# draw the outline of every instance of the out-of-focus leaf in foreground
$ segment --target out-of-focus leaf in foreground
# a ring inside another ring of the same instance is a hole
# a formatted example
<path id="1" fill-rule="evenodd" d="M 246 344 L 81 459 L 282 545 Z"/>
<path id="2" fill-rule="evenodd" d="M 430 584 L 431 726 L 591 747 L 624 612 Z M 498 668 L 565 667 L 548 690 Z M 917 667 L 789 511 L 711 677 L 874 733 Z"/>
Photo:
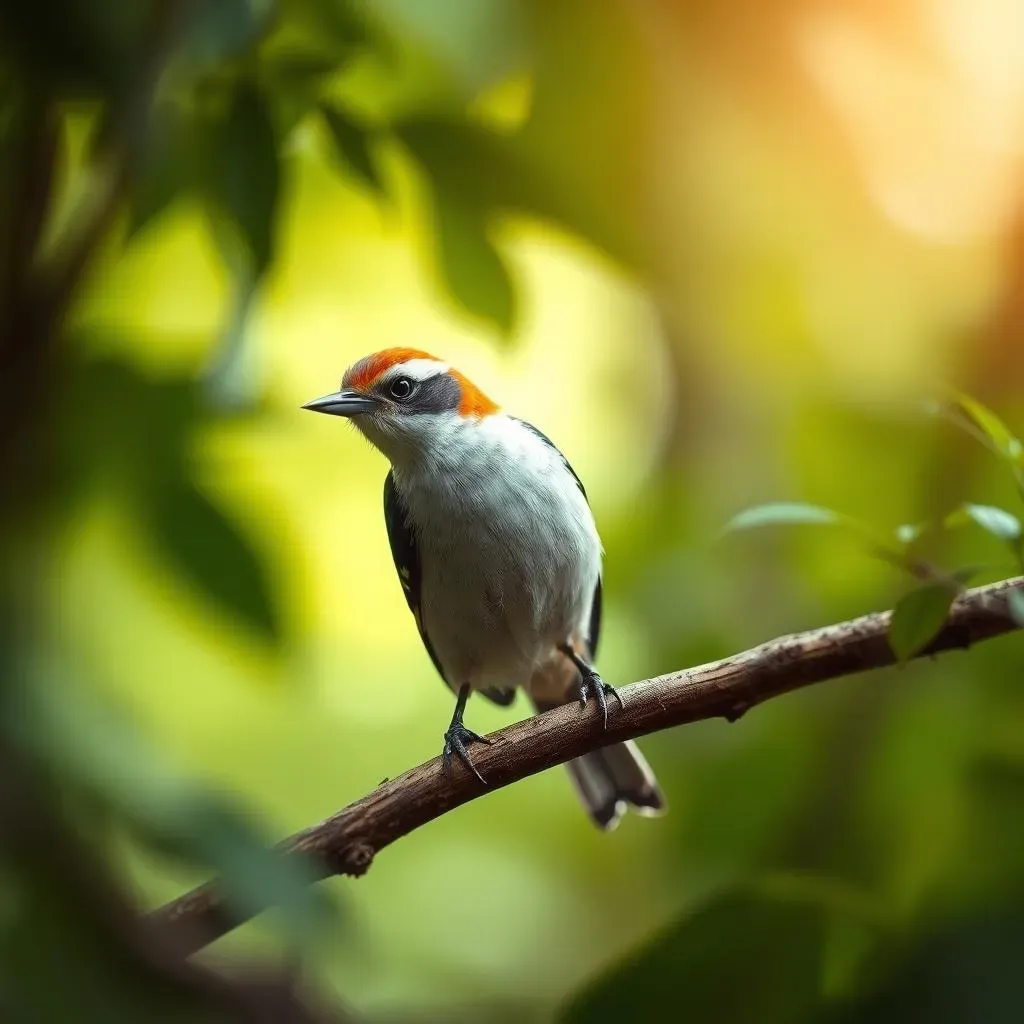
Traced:
<path id="1" fill-rule="evenodd" d="M 201 596 L 259 635 L 275 641 L 280 635 L 280 612 L 262 558 L 244 530 L 194 484 L 190 450 L 195 432 L 204 419 L 204 408 L 193 380 L 181 377 L 150 377 L 125 362 L 106 359 L 87 361 L 76 367 L 63 408 L 68 424 L 62 476 L 71 504 L 102 482 L 111 483 L 137 512 L 141 528 L 173 570 L 195 587 Z"/>
<path id="2" fill-rule="evenodd" d="M 206 2 L 192 3 L 184 24 L 180 47 L 181 55 L 188 61 L 200 67 L 208 67 L 219 61 L 238 55 L 254 42 L 274 12 L 275 0 L 206 0 Z"/>
<path id="3" fill-rule="evenodd" d="M 208 171 L 211 196 L 218 208 L 228 216 L 238 229 L 251 255 L 253 272 L 258 276 L 267 268 L 274 256 L 276 224 L 281 187 L 277 137 L 265 97 L 253 86 L 243 83 L 236 92 L 224 123 L 216 129 L 210 167 Z"/>
<path id="4" fill-rule="evenodd" d="M 823 1000 L 823 983 L 830 915 L 841 911 L 828 900 L 812 898 L 806 893 L 736 892 L 716 899 L 679 922 L 619 966 L 611 969 L 572 1001 L 561 1017 L 563 1024 L 600 1024 L 632 1020 L 665 1021 L 714 1021 L 718 1024 L 772 1024 L 804 1020 Z"/>
<path id="5" fill-rule="evenodd" d="M 503 258 L 489 236 L 484 214 L 477 208 L 462 201 L 458 196 L 438 188 L 434 196 L 436 250 L 439 270 L 450 294 L 462 308 L 475 317 L 491 325 L 504 337 L 511 335 L 515 328 L 517 299 L 511 276 Z"/>
<path id="6" fill-rule="evenodd" d="M 316 876 L 309 864 L 297 857 L 287 857 L 264 843 L 257 830 L 237 806 L 227 798 L 178 773 L 135 729 L 108 709 L 77 682 L 29 692 L 7 713 L 8 725 L 20 743 L 62 785 L 89 796 L 153 850 L 221 874 L 225 893 L 232 906 L 247 918 L 270 906 L 280 907 L 281 920 L 297 942 L 309 938 L 325 923 L 327 906 L 321 893 L 312 886 Z"/>
<path id="7" fill-rule="evenodd" d="M 374 131 L 350 113 L 341 110 L 336 107 L 325 104 L 319 108 L 330 133 L 339 160 L 364 186 L 379 197 L 383 197 L 387 192 L 378 170 L 373 152 Z"/>
<path id="8" fill-rule="evenodd" d="M 280 621 L 264 565 L 245 535 L 218 507 L 188 479 L 170 480 L 164 488 L 156 488 L 145 496 L 143 524 L 162 553 L 180 575 L 194 585 L 201 594 L 265 637 L 276 640 L 280 631 Z"/>
<path id="9" fill-rule="evenodd" d="M 144 151 L 132 194 L 129 236 L 135 235 L 163 213 L 177 199 L 195 184 L 195 176 L 200 157 L 195 127 L 181 110 L 169 103 L 155 109 L 149 129 L 149 144 Z"/>
<path id="10" fill-rule="evenodd" d="M 442 182 L 447 191 L 483 209 L 505 213 L 511 212 L 539 218 L 589 241 L 626 266 L 639 266 L 635 250 L 611 231 L 603 218 L 594 216 L 586 206 L 577 202 L 573 192 L 555 179 L 517 135 L 508 135 L 481 124 L 438 117 L 418 116 L 404 119 L 394 125 L 394 133 L 433 182 Z"/>
<path id="11" fill-rule="evenodd" d="M 1015 1024 L 1020 1020 L 1024 1003 L 1024 983 L 1019 966 L 1024 962 L 1024 911 L 1018 909 L 997 911 L 952 925 L 917 948 L 888 979 L 881 988 L 840 1011 L 821 1018 L 823 1024 L 908 1024 L 919 1021 L 931 1024 Z"/>

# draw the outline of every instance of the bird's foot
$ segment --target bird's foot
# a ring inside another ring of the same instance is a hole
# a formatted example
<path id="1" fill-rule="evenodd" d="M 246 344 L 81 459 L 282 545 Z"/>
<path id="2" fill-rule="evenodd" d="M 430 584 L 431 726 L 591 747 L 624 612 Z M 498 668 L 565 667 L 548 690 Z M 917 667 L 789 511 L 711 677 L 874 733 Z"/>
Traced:
<path id="1" fill-rule="evenodd" d="M 604 727 L 607 728 L 608 718 L 608 697 L 612 697 L 618 701 L 619 707 L 623 707 L 622 698 L 614 687 L 604 682 L 596 671 L 588 666 L 580 672 L 579 695 L 581 704 L 585 710 L 588 699 L 593 695 L 597 702 L 602 714 Z"/>
<path id="2" fill-rule="evenodd" d="M 471 760 L 467 749 L 467 745 L 474 742 L 490 745 L 491 741 L 467 728 L 459 721 L 453 721 L 444 735 L 444 745 L 442 754 L 445 770 L 450 772 L 452 756 L 456 755 L 463 764 L 484 786 L 488 785 Z"/>

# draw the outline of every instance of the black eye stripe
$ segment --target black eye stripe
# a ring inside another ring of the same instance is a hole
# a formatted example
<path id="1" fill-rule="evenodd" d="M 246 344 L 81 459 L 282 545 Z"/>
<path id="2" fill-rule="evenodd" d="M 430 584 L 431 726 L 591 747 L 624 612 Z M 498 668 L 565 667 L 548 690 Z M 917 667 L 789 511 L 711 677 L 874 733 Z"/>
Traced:
<path id="1" fill-rule="evenodd" d="M 457 410 L 461 400 L 461 389 L 457 381 L 446 373 L 434 375 L 420 381 L 402 374 L 380 382 L 376 387 L 376 391 L 396 405 L 406 414 L 429 413 Z"/>
<path id="2" fill-rule="evenodd" d="M 461 389 L 457 381 L 448 374 L 444 373 L 429 377 L 420 384 L 411 403 L 407 407 L 410 412 L 423 413 L 432 413 L 457 410 L 461 399 Z"/>

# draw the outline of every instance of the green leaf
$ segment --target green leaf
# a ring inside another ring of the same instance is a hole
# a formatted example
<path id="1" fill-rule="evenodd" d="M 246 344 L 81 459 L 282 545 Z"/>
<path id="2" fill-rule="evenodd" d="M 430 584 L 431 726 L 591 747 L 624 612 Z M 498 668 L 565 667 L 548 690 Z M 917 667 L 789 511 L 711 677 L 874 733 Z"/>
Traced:
<path id="1" fill-rule="evenodd" d="M 297 20 L 313 29 L 319 37 L 336 49 L 365 48 L 381 41 L 381 34 L 364 15 L 363 5 L 349 0 L 293 0 L 292 5 Z"/>
<path id="2" fill-rule="evenodd" d="M 403 124 L 396 132 L 418 160 L 429 180 L 434 205 L 436 260 L 445 289 L 458 305 L 475 317 L 493 325 L 506 337 L 513 333 L 516 317 L 516 296 L 510 273 L 487 233 L 489 215 L 507 205 L 507 186 L 512 176 L 511 153 L 496 134 L 464 123 L 452 124 L 428 121 Z"/>
<path id="3" fill-rule="evenodd" d="M 140 167 L 132 192 L 128 237 L 132 238 L 163 213 L 173 202 L 194 185 L 198 155 L 194 148 L 194 127 L 178 108 L 166 104 L 157 108 L 152 114 L 148 133 L 150 142 L 145 148 Z"/>
<path id="4" fill-rule="evenodd" d="M 397 37 L 412 40 L 429 53 L 432 63 L 443 70 L 461 97 L 467 100 L 522 69 L 529 55 L 529 30 L 536 27 L 523 5 L 513 0 L 473 0 L 469 2 L 425 2 L 421 0 L 387 0 L 374 5 L 386 27 Z"/>
<path id="5" fill-rule="evenodd" d="M 340 160 L 370 191 L 383 199 L 386 190 L 376 165 L 372 150 L 374 131 L 354 118 L 351 114 L 325 104 L 319 108 L 333 140 L 335 149 Z"/>
<path id="6" fill-rule="evenodd" d="M 940 405 L 939 409 L 957 426 L 965 430 L 1003 459 L 1011 471 L 1018 490 L 1024 497 L 1024 445 L 994 412 L 969 395 L 957 392 L 953 396 L 952 411 Z"/>
<path id="7" fill-rule="evenodd" d="M 61 481 L 67 491 L 62 497 L 69 511 L 99 481 L 113 483 L 139 511 L 140 525 L 175 569 L 210 600 L 264 636 L 276 639 L 280 631 L 279 614 L 263 564 L 247 538 L 190 480 L 187 453 L 207 405 L 200 402 L 195 382 L 189 378 L 148 377 L 131 364 L 102 358 L 75 365 L 63 388 L 60 405 L 62 417 Z M 247 396 L 248 370 L 234 354 L 226 365 L 218 368 L 221 375 L 206 385 L 223 403 Z"/>
<path id="8" fill-rule="evenodd" d="M 964 504 L 963 509 L 964 513 L 979 526 L 996 537 L 1014 546 L 1019 542 L 1021 535 L 1021 524 L 1019 519 L 1009 512 L 998 507 L 973 504 Z"/>
<path id="9" fill-rule="evenodd" d="M 848 525 L 848 520 L 840 514 L 831 510 L 810 504 L 779 502 L 763 504 L 746 509 L 735 515 L 723 528 L 723 532 L 731 532 L 744 529 L 781 525 L 833 525 L 844 526 Z"/>
<path id="10" fill-rule="evenodd" d="M 1010 906 L 993 906 L 946 924 L 940 930 L 917 941 L 880 982 L 825 1019 L 832 1024 L 911 1024 L 916 1021 L 931 1024 L 1016 1024 L 1021 1018 L 1021 989 L 1019 969 L 1024 952 L 1024 917 L 1017 902 L 1010 897 Z"/>
<path id="11" fill-rule="evenodd" d="M 201 3 L 194 3 L 185 22 L 181 50 L 187 60 L 201 66 L 212 66 L 241 53 L 255 41 L 274 12 L 275 0 L 208 0 Z"/>
<path id="12" fill-rule="evenodd" d="M 437 260 L 442 277 L 452 298 L 469 314 L 492 325 L 506 338 L 513 333 L 517 317 L 515 289 L 507 266 L 489 237 L 482 211 L 447 192 L 435 190 L 434 205 L 436 222 L 435 239 Z"/>
<path id="13" fill-rule="evenodd" d="M 1020 466 L 1024 458 L 1024 446 L 996 414 L 974 398 L 964 393 L 955 393 L 954 398 L 955 405 L 986 437 L 995 451 L 1015 466 Z"/>
<path id="14" fill-rule="evenodd" d="M 596 210 L 592 204 L 550 173 L 524 145 L 519 136 L 503 134 L 473 122 L 417 116 L 401 120 L 393 126 L 393 131 L 431 180 L 465 201 L 488 211 L 519 212 L 547 221 L 590 241 L 627 266 L 641 266 L 643 261 L 629 229 L 622 229 L 621 219 L 604 208 Z"/>
<path id="15" fill-rule="evenodd" d="M 820 1004 L 827 916 L 821 905 L 739 893 L 721 897 L 690 915 L 597 980 L 573 999 L 559 1019 L 565 1024 L 616 1024 L 628 1020 L 713 1021 L 717 1024 L 784 1024 L 805 1019 Z"/>
<path id="16" fill-rule="evenodd" d="M 779 502 L 755 506 L 742 511 L 732 518 L 720 531 L 720 536 L 737 530 L 784 525 L 823 525 L 839 527 L 862 543 L 869 554 L 908 572 L 916 577 L 919 571 L 919 564 L 907 553 L 910 544 L 900 539 L 898 531 L 896 542 L 875 532 L 871 527 L 847 515 L 822 507 L 804 503 Z M 909 536 L 907 527 L 902 527 L 905 536 Z"/>
<path id="17" fill-rule="evenodd" d="M 227 118 L 214 137 L 210 183 L 213 200 L 238 228 L 252 257 L 253 271 L 258 278 L 274 257 L 276 224 L 281 188 L 281 175 L 276 134 L 264 95 L 249 84 L 242 84 L 235 93 Z"/>
<path id="18" fill-rule="evenodd" d="M 185 472 L 185 452 L 201 413 L 192 379 L 146 375 L 137 365 L 119 359 L 104 357 L 68 361 L 59 382 L 60 447 L 62 500 L 70 507 L 97 482 L 113 483 L 134 501 L 165 486 L 167 479 L 179 479 Z M 75 352 L 99 351 L 117 351 L 122 342 L 100 333 L 74 332 Z"/>
<path id="19" fill-rule="evenodd" d="M 1013 514 L 999 507 L 966 503 L 946 517 L 945 526 L 950 527 L 961 525 L 967 522 L 972 522 L 1008 546 L 1018 563 L 1022 563 L 1022 528 L 1020 520 Z"/>
<path id="20" fill-rule="evenodd" d="M 393 130 L 432 181 L 441 183 L 448 189 L 477 205 L 500 209 L 532 209 L 530 194 L 533 188 L 529 173 L 510 138 L 493 130 L 464 121 L 448 121 L 430 118 L 409 118 L 394 125 Z"/>
<path id="21" fill-rule="evenodd" d="M 1009 609 L 1011 616 L 1017 625 L 1024 627 L 1024 592 L 1017 587 L 1009 592 L 1007 599 Z"/>
<path id="22" fill-rule="evenodd" d="M 278 640 L 281 628 L 280 618 L 263 563 L 247 538 L 216 506 L 188 480 L 171 480 L 144 496 L 143 525 L 176 570 L 207 598 L 267 639 Z"/>
<path id="23" fill-rule="evenodd" d="M 276 226 L 281 192 L 281 178 L 276 133 L 263 94 L 244 82 L 234 95 L 231 109 L 219 136 L 215 136 L 212 147 L 214 165 L 210 177 L 215 204 L 239 230 L 249 259 L 240 251 L 233 233 L 225 230 L 226 225 L 214 218 L 211 225 L 213 237 L 236 283 L 236 296 L 208 380 L 208 392 L 222 408 L 242 409 L 255 404 L 255 378 L 247 356 L 245 327 L 261 278 L 274 258 Z"/>
<path id="24" fill-rule="evenodd" d="M 266 60 L 265 71 L 277 90 L 294 91 L 308 96 L 321 88 L 325 80 L 338 72 L 343 66 L 343 60 L 335 54 L 321 52 L 314 50 L 293 51 L 289 50 L 271 56 Z"/>
<path id="25" fill-rule="evenodd" d="M 888 636 L 890 646 L 899 661 L 904 662 L 929 644 L 942 628 L 948 616 L 950 606 L 956 595 L 956 588 L 942 583 L 935 583 L 926 585 L 909 592 L 898 601 L 893 611 Z"/>

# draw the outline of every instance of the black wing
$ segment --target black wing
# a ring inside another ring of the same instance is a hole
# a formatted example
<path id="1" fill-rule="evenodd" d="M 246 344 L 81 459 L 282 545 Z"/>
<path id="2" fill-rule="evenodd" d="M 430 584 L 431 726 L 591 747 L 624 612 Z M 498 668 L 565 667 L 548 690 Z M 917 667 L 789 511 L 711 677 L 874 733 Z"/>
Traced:
<path id="1" fill-rule="evenodd" d="M 596 659 L 597 649 L 600 634 L 602 610 L 602 580 L 599 576 L 594 592 L 588 634 L 588 646 L 591 660 Z"/>
<path id="2" fill-rule="evenodd" d="M 602 605 L 602 580 L 599 576 L 593 597 L 590 621 L 587 640 L 591 659 L 595 658 L 600 634 Z M 559 457 L 568 471 L 573 477 L 585 499 L 589 501 L 583 484 L 580 478 L 564 455 L 549 437 L 532 424 L 517 417 L 510 417 L 516 420 L 553 450 Z"/>
<path id="3" fill-rule="evenodd" d="M 565 467 L 574 478 L 584 498 L 588 498 L 583 484 L 579 477 L 567 459 L 548 436 L 532 424 L 517 417 L 510 417 L 518 422 L 548 446 L 559 456 Z"/>
<path id="4" fill-rule="evenodd" d="M 457 690 L 458 686 L 454 686 L 447 680 L 424 626 L 420 606 L 421 576 L 421 563 L 414 533 L 408 524 L 407 511 L 394 483 L 393 474 L 389 470 L 384 485 L 384 512 L 387 532 L 394 562 L 407 603 L 413 615 L 424 646 L 437 672 L 450 688 Z M 514 690 L 492 690 L 479 691 L 496 703 L 506 706 L 512 703 L 515 697 Z"/>

